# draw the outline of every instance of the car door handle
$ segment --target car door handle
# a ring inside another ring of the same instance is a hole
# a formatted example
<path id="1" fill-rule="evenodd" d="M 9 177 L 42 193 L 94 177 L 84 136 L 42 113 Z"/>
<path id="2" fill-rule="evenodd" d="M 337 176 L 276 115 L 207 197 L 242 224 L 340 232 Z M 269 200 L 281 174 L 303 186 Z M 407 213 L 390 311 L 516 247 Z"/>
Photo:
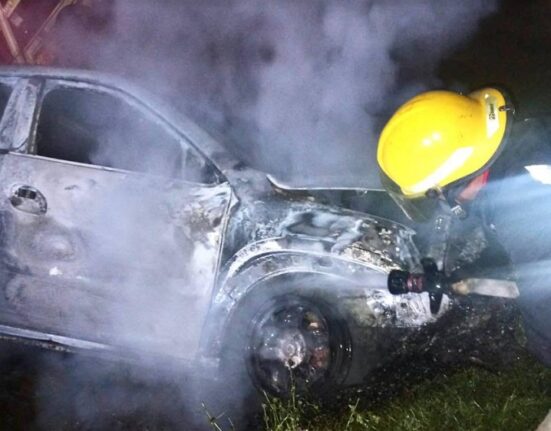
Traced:
<path id="1" fill-rule="evenodd" d="M 44 195 L 37 189 L 28 185 L 17 185 L 13 190 L 10 199 L 11 204 L 15 209 L 32 214 L 39 215 L 45 214 L 47 211 L 47 201 Z"/>

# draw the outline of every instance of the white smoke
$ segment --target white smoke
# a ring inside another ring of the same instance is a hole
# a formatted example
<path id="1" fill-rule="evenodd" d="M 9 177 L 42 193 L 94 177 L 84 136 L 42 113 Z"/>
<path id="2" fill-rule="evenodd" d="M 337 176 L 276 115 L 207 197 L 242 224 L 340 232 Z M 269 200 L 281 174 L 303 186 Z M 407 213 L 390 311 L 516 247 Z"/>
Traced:
<path id="1" fill-rule="evenodd" d="M 378 173 L 375 161 L 377 135 L 389 113 L 414 92 L 441 85 L 435 75 L 438 63 L 471 36 L 482 18 L 497 10 L 498 1 L 410 0 L 302 0 L 160 1 L 114 1 L 110 21 L 96 36 L 82 35 L 74 21 L 66 20 L 59 34 L 64 43 L 60 62 L 105 70 L 134 79 L 208 125 L 219 130 L 227 139 L 226 145 L 240 158 L 259 168 L 295 182 L 336 181 L 354 181 L 364 184 L 378 184 Z"/>

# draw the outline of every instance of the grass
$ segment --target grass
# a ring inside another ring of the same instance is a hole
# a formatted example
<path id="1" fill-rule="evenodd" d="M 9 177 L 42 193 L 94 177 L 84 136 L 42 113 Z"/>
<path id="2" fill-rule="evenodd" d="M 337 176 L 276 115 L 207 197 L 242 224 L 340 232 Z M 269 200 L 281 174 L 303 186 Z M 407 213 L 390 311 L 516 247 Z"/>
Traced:
<path id="1" fill-rule="evenodd" d="M 406 388 L 393 398 L 375 403 L 352 398 L 337 408 L 325 407 L 321 404 L 298 399 L 294 394 L 287 400 L 278 400 L 267 397 L 264 406 L 264 427 L 266 431 L 310 431 L 401 430 L 405 431 L 442 430 L 450 431 L 457 430 L 499 430 L 518 431 L 535 430 L 551 408 L 551 370 L 547 369 L 527 357 L 519 360 L 507 370 L 494 372 L 479 368 L 467 368 L 446 373 Z"/>

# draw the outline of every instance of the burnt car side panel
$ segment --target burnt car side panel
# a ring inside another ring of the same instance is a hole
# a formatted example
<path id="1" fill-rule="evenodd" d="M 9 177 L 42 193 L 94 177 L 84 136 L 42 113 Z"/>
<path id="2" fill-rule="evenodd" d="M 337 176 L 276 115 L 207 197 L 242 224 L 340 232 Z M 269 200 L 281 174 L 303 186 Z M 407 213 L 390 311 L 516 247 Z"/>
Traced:
<path id="1" fill-rule="evenodd" d="M 115 345 L 152 346 L 178 356 L 193 357 L 213 287 L 231 191 L 227 184 L 207 186 L 64 162 L 21 154 L 6 154 L 0 160 L 0 215 L 2 223 L 2 252 L 3 296 L 0 308 L 0 323 L 40 329 L 45 332 Z M 140 333 L 141 340 L 128 339 L 134 333 Z"/>

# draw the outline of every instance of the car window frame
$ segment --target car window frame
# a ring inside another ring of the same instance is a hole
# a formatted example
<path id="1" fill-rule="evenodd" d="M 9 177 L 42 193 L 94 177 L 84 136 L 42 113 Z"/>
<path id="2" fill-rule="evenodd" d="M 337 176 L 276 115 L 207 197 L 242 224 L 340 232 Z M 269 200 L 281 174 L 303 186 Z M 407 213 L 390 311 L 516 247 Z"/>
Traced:
<path id="1" fill-rule="evenodd" d="M 143 114 L 147 120 L 156 123 L 180 143 L 185 154 L 185 145 L 200 159 L 211 172 L 212 181 L 193 181 L 185 178 L 169 177 L 168 180 L 175 180 L 187 183 L 208 186 L 214 186 L 228 181 L 216 166 L 185 134 L 158 112 L 150 107 L 141 99 L 119 88 L 93 83 L 45 77 L 41 79 L 42 83 L 29 130 L 25 154 L 29 156 L 57 162 L 102 170 L 114 171 L 136 175 L 141 175 L 155 177 L 159 175 L 137 171 L 94 164 L 90 164 L 43 156 L 36 154 L 36 136 L 44 100 L 53 91 L 64 88 L 96 92 L 117 98 L 123 103 Z"/>
<path id="2" fill-rule="evenodd" d="M 43 80 L 38 78 L 30 77 L 23 78 L 2 78 L 2 84 L 11 83 L 11 93 L 9 97 L 5 108 L 0 119 L 0 153 L 26 154 L 31 139 L 30 134 L 36 113 L 39 98 L 42 90 Z"/>

